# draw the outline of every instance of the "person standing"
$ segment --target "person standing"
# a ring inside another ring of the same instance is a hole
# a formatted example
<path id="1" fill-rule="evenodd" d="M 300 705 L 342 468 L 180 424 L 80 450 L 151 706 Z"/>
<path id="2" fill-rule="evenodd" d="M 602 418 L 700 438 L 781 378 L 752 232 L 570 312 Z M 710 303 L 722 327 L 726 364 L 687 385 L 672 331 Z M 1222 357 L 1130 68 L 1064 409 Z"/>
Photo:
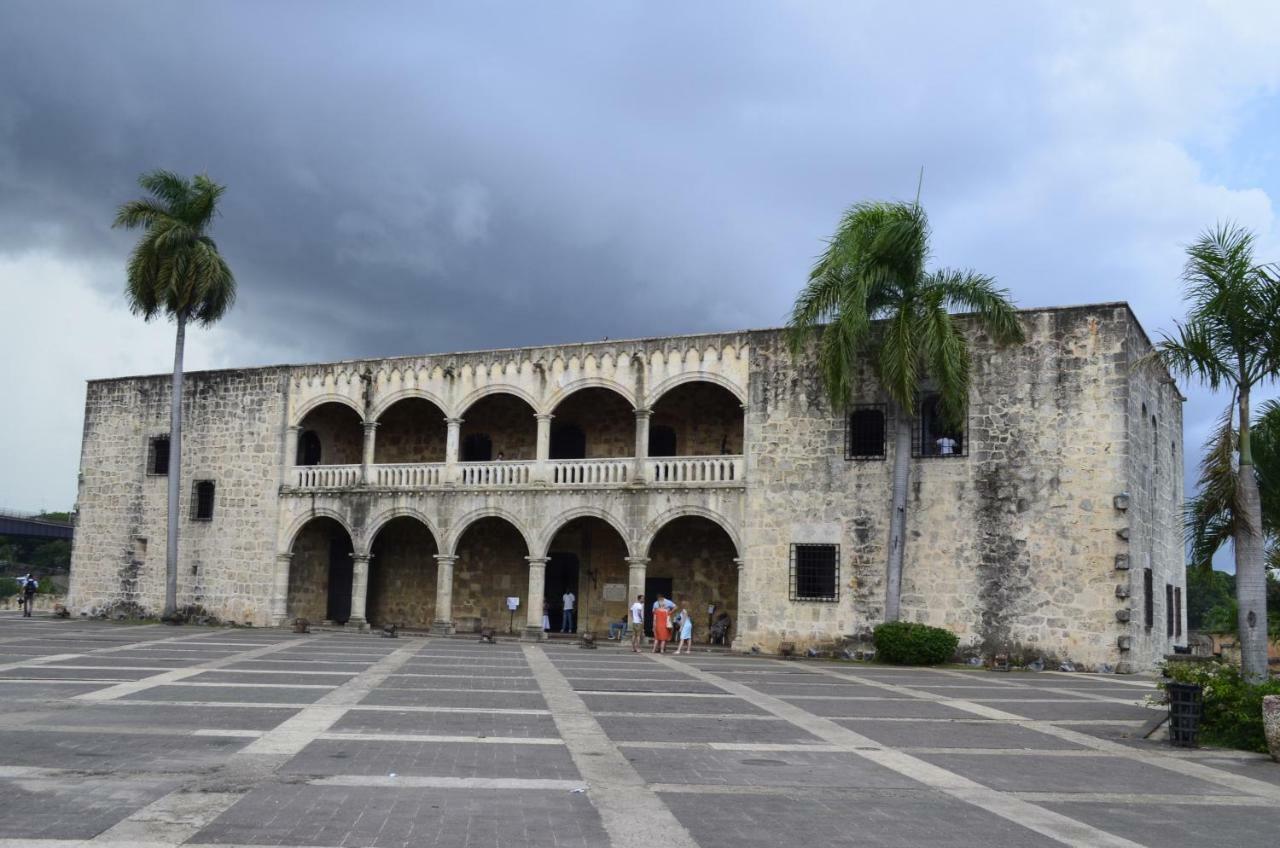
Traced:
<path id="1" fill-rule="evenodd" d="M 633 652 L 639 653 L 643 641 L 644 621 L 643 594 L 637 595 L 635 601 L 630 608 L 631 645 Z"/>
<path id="2" fill-rule="evenodd" d="M 23 617 L 32 617 L 33 600 L 38 588 L 38 581 L 28 573 L 22 579 L 22 587 L 21 585 Z"/>
<path id="3" fill-rule="evenodd" d="M 562 633 L 571 633 L 574 629 L 574 610 L 576 598 L 572 591 L 567 590 L 562 597 L 563 608 Z"/>
<path id="4" fill-rule="evenodd" d="M 668 602 L 660 592 L 653 611 L 654 653 L 664 654 L 666 645 L 671 637 L 671 609 Z"/>
<path id="5" fill-rule="evenodd" d="M 542 629 L 545 633 L 550 631 L 549 604 L 544 599 L 542 613 Z"/>
<path id="6" fill-rule="evenodd" d="M 680 654 L 683 647 L 685 654 L 691 654 L 692 625 L 692 617 L 683 599 L 676 617 L 678 632 L 678 642 L 676 654 Z"/>

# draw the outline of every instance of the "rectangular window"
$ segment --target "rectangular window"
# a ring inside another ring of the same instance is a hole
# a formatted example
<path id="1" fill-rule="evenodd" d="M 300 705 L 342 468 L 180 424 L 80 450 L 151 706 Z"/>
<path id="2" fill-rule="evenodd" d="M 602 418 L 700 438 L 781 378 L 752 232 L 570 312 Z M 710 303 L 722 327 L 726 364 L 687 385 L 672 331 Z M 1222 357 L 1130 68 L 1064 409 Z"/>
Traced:
<path id="1" fill-rule="evenodd" d="M 1175 587 L 1174 592 L 1175 637 L 1182 637 L 1182 591 L 1181 587 Z"/>
<path id="2" fill-rule="evenodd" d="M 852 409 L 846 418 L 845 459 L 884 459 L 886 452 L 886 420 L 884 406 L 861 406 Z"/>
<path id="3" fill-rule="evenodd" d="M 917 456 L 936 457 L 958 457 L 967 455 L 967 440 L 963 425 L 956 425 L 948 422 L 943 414 L 941 406 L 941 396 L 937 394 L 927 394 L 921 397 L 919 415 L 918 442 L 915 446 Z"/>
<path id="4" fill-rule="evenodd" d="M 191 511 L 191 519 L 198 521 L 211 521 L 214 513 L 215 485 L 213 481 L 204 480 L 194 482 Z"/>
<path id="5" fill-rule="evenodd" d="M 1154 610 L 1153 579 L 1152 570 L 1146 567 L 1143 571 L 1144 599 L 1144 619 L 1145 627 L 1149 629 L 1153 627 L 1154 621 Z"/>
<path id="6" fill-rule="evenodd" d="M 1173 637 L 1175 632 L 1174 615 L 1174 587 L 1170 584 L 1166 584 L 1166 597 L 1165 601 L 1166 609 L 1166 625 L 1167 637 Z"/>
<path id="7" fill-rule="evenodd" d="M 153 475 L 168 475 L 170 448 L 170 441 L 168 436 L 159 436 L 151 439 L 149 444 L 148 467 L 147 473 Z"/>
<path id="8" fill-rule="evenodd" d="M 790 560 L 790 599 L 794 601 L 813 601 L 836 602 L 839 598 L 839 546 L 831 544 L 792 544 Z"/>

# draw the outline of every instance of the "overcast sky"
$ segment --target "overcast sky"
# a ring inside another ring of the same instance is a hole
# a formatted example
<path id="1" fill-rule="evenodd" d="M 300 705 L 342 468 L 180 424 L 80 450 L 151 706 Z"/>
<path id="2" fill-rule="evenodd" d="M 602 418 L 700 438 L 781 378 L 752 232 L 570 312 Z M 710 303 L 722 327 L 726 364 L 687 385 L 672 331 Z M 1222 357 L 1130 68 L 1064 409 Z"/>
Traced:
<path id="1" fill-rule="evenodd" d="M 116 205 L 137 194 L 136 175 L 155 167 L 208 174 L 229 186 L 214 232 L 240 283 L 240 301 L 220 327 L 188 335 L 189 369 L 777 326 L 844 206 L 864 198 L 911 198 L 921 166 L 937 262 L 992 273 L 1026 307 L 1127 299 L 1153 335 L 1181 314 L 1178 278 L 1185 244 L 1215 220 L 1232 219 L 1258 230 L 1263 258 L 1280 260 L 1280 235 L 1272 199 L 1280 193 L 1280 4 L 781 2 L 393 3 L 77 3 L 4 1 L 0 10 L 0 343 L 7 414 L 0 416 L 0 507 L 66 509 L 74 503 L 86 378 L 165 372 L 172 364 L 172 325 L 137 321 L 123 307 L 123 266 L 134 236 L 109 229 Z M 1224 400 L 1187 385 L 1187 453 L 1193 456 Z"/>

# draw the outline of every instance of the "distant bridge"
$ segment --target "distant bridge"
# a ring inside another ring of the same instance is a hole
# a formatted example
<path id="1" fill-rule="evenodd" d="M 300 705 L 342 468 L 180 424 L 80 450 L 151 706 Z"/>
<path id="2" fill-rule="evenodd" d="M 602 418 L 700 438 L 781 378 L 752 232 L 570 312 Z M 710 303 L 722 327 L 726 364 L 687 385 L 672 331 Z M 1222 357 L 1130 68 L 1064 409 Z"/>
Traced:
<path id="1" fill-rule="evenodd" d="M 40 517 L 38 514 L 30 514 L 7 510 L 0 510 L 0 535 L 16 537 L 37 538 L 56 540 L 61 539 L 72 540 L 74 532 L 73 524 Z"/>

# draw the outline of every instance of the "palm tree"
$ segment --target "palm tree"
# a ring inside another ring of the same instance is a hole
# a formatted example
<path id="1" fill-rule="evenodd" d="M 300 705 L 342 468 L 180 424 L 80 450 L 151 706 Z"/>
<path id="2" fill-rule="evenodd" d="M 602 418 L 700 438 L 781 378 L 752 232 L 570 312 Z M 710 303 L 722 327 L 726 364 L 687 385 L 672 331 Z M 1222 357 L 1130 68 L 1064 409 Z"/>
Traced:
<path id="1" fill-rule="evenodd" d="M 952 424 L 961 422 L 968 403 L 970 378 L 968 341 L 952 315 L 953 308 L 970 312 L 998 345 L 1022 341 L 1023 329 L 1006 290 L 996 288 L 992 278 L 971 271 L 927 270 L 930 232 L 926 214 L 918 202 L 860 202 L 845 213 L 827 247 L 811 271 L 807 285 L 797 297 L 789 323 L 793 351 L 801 356 L 812 338 L 817 337 L 816 359 L 833 408 L 840 409 L 855 400 L 859 363 L 865 360 L 890 399 L 895 426 L 892 501 L 886 574 L 885 621 L 898 619 L 912 438 L 912 421 L 924 381 L 931 378 L 939 390 L 941 416 Z"/>
<path id="2" fill-rule="evenodd" d="M 1280 377 L 1280 282 L 1273 265 L 1255 263 L 1253 255 L 1254 235 L 1243 228 L 1219 224 L 1187 248 L 1188 258 L 1183 275 L 1185 297 L 1190 303 L 1189 314 L 1173 335 L 1163 335 L 1153 355 L 1174 374 L 1199 380 L 1213 389 L 1229 387 L 1236 416 L 1235 437 L 1238 470 L 1229 499 L 1232 506 L 1230 530 L 1235 554 L 1239 639 L 1242 651 L 1242 673 L 1251 683 L 1267 679 L 1266 571 L 1264 561 L 1264 525 L 1251 436 L 1250 402 L 1252 389 Z M 1230 440 L 1228 436 L 1226 461 L 1230 463 Z"/>
<path id="3" fill-rule="evenodd" d="M 172 380 L 166 552 L 166 589 L 163 617 L 171 620 L 177 609 L 178 508 L 181 473 L 181 402 L 183 390 L 183 359 L 186 327 L 190 321 L 207 327 L 222 318 L 235 300 L 235 279 L 208 232 L 225 188 L 202 174 L 188 180 L 163 169 L 141 175 L 139 185 L 149 194 L 147 198 L 129 201 L 119 207 L 113 227 L 144 230 L 127 264 L 126 295 L 131 311 L 148 321 L 162 314 L 175 321 L 177 328 Z"/>

